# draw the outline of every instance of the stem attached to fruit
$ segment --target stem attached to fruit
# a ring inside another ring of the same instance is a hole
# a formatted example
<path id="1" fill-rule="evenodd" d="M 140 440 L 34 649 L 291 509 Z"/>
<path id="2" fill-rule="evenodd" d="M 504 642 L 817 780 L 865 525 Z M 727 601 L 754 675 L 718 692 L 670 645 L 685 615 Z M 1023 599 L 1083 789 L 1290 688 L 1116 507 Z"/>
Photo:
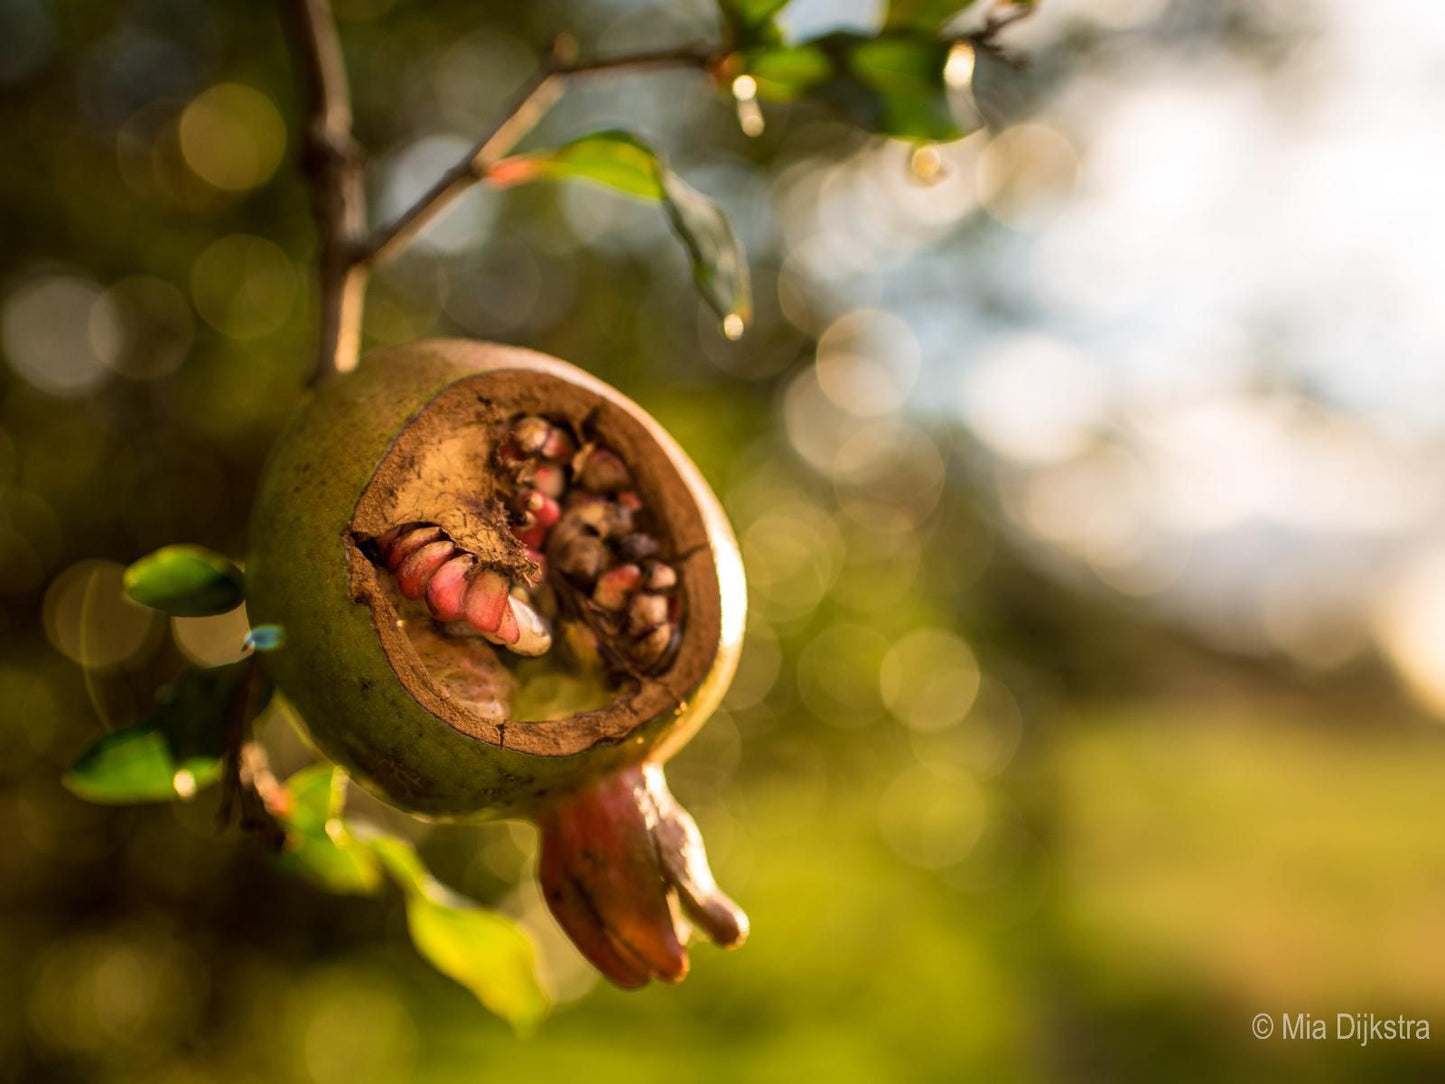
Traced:
<path id="1" fill-rule="evenodd" d="M 679 905 L 689 922 L 723 948 L 737 947 L 747 938 L 747 915 L 719 889 L 708 866 L 702 839 L 694 821 L 670 794 L 660 764 L 648 763 L 619 771 L 577 793 L 553 803 L 536 817 L 542 838 L 539 876 L 549 909 L 585 957 L 619 987 L 635 988 L 653 978 L 677 983 L 689 969 L 684 945 L 687 927 L 679 921 Z"/>

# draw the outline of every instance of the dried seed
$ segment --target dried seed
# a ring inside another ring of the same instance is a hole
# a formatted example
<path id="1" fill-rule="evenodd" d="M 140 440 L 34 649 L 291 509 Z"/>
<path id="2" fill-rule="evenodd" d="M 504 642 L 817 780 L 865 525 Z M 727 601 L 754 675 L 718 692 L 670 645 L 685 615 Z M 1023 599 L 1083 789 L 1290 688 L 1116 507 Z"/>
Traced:
<path id="1" fill-rule="evenodd" d="M 636 563 L 640 563 L 656 555 L 660 548 L 659 543 L 652 536 L 639 532 L 625 535 L 618 543 L 618 553 L 625 560 Z"/>
<path id="2" fill-rule="evenodd" d="M 671 566 L 661 562 L 653 562 L 647 567 L 644 580 L 644 585 L 647 590 L 653 592 L 660 592 L 669 591 L 677 585 L 677 573 Z"/>
<path id="3" fill-rule="evenodd" d="M 550 429 L 545 442 L 539 450 L 545 459 L 555 462 L 564 462 L 570 460 L 576 451 L 575 441 L 560 427 L 555 426 Z"/>
<path id="4" fill-rule="evenodd" d="M 542 451 L 552 432 L 553 428 L 549 422 L 539 416 L 525 416 L 514 422 L 511 432 L 513 442 L 524 455 L 534 455 Z"/>
<path id="5" fill-rule="evenodd" d="M 625 564 L 610 569 L 599 576 L 593 594 L 593 601 L 603 609 L 615 612 L 621 611 L 627 606 L 629 598 L 638 588 L 641 578 L 641 570 L 634 564 Z"/>
<path id="6" fill-rule="evenodd" d="M 607 567 L 610 557 L 604 541 L 565 515 L 547 538 L 546 555 L 551 565 L 567 576 L 591 583 Z"/>
<path id="7" fill-rule="evenodd" d="M 643 667 L 649 669 L 659 668 L 672 653 L 677 637 L 677 628 L 668 622 L 654 627 L 633 643 L 630 653 L 633 659 Z"/>
<path id="8" fill-rule="evenodd" d="M 615 495 L 617 503 L 631 512 L 636 513 L 641 511 L 643 507 L 643 502 L 636 492 L 630 490 L 626 490 Z"/>
<path id="9" fill-rule="evenodd" d="M 639 593 L 632 598 L 628 608 L 628 632 L 636 637 L 668 621 L 669 601 L 665 596 L 648 593 Z"/>
<path id="10" fill-rule="evenodd" d="M 632 483 L 631 475 L 623 461 L 614 453 L 604 448 L 595 448 L 586 459 L 579 472 L 578 481 L 583 488 L 597 494 L 610 494 L 630 488 Z"/>

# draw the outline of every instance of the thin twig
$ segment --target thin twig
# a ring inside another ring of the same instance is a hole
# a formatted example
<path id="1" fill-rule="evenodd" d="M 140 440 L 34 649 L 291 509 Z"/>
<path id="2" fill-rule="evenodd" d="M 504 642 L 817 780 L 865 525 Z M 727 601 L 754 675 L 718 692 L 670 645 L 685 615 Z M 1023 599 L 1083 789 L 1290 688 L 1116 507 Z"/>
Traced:
<path id="1" fill-rule="evenodd" d="M 401 248 L 461 194 L 485 177 L 489 168 L 515 146 L 539 122 L 565 90 L 565 82 L 573 77 L 647 67 L 680 66 L 705 70 L 715 62 L 717 53 L 697 45 L 579 61 L 562 61 L 555 59 L 526 85 L 503 114 L 502 119 L 463 157 L 391 224 L 381 228 L 357 250 L 356 261 L 367 266 L 375 265 Z"/>
<path id="2" fill-rule="evenodd" d="M 355 257 L 359 265 L 371 266 L 403 247 L 448 205 L 485 175 L 487 168 L 529 130 L 554 103 L 562 89 L 559 79 L 549 70 L 544 70 L 529 83 L 507 109 L 502 119 L 462 159 L 449 169 L 410 207 L 391 224 L 381 229 L 355 252 Z"/>
<path id="3" fill-rule="evenodd" d="M 366 269 L 355 260 L 355 247 L 366 230 L 366 210 L 362 183 L 361 152 L 352 135 L 352 112 L 346 69 L 328 0 L 286 0 L 293 31 L 290 36 L 308 100 L 303 165 L 311 183 L 313 211 L 318 233 L 319 339 L 313 381 L 335 371 L 347 371 L 355 366 L 358 354 Z"/>
<path id="4" fill-rule="evenodd" d="M 996 42 L 1001 31 L 1014 24 L 1033 15 L 1040 5 L 1039 0 L 1011 0 L 1006 10 L 990 12 L 982 27 L 974 32 L 963 36 L 962 40 L 969 42 L 977 49 L 994 54 L 1002 54 L 1002 49 Z"/>
<path id="5" fill-rule="evenodd" d="M 554 69 L 560 75 L 577 75 L 609 71 L 625 68 L 658 67 L 693 67 L 704 71 L 716 62 L 719 56 L 718 50 L 702 46 L 683 46 L 647 51 L 606 58 L 598 58 L 556 65 Z"/>

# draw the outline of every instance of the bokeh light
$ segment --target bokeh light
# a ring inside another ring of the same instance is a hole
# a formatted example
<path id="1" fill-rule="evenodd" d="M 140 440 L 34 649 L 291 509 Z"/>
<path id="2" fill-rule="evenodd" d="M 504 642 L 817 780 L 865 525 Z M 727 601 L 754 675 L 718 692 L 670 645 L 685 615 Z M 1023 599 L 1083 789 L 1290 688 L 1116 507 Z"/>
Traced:
<path id="1" fill-rule="evenodd" d="M 84 278 L 66 275 L 43 275 L 22 283 L 6 296 L 0 306 L 0 330 L 7 360 L 16 373 L 42 391 L 59 396 L 85 395 L 105 381 L 117 333 L 115 314 L 103 302 L 99 286 Z"/>
<path id="2" fill-rule="evenodd" d="M 285 126 L 271 99 L 253 87 L 225 82 L 209 88 L 190 102 L 180 116 L 178 132 L 181 150 L 189 167 L 202 179 L 216 188 L 229 192 L 242 192 L 263 184 L 274 174 L 281 161 L 286 145 Z"/>
<path id="3" fill-rule="evenodd" d="M 191 269 L 191 295 L 197 311 L 214 328 L 235 339 L 254 339 L 277 331 L 292 312 L 301 283 L 296 267 L 279 246 L 263 237 L 233 233 L 214 241 L 199 255 Z"/>

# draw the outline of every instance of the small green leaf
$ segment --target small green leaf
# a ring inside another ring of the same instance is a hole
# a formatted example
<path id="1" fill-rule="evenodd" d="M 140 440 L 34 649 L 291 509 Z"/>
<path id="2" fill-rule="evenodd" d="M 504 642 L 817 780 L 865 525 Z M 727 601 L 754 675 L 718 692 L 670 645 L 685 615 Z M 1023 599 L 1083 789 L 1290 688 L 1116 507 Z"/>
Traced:
<path id="1" fill-rule="evenodd" d="M 884 25 L 889 29 L 906 28 L 936 31 L 962 12 L 972 6 L 973 0 L 889 0 Z"/>
<path id="2" fill-rule="evenodd" d="M 374 894 L 381 885 L 381 866 L 369 843 L 356 839 L 340 816 L 345 793 L 346 775 L 329 764 L 320 764 L 303 770 L 290 777 L 285 783 L 291 806 L 280 818 L 286 830 L 286 844 L 277 861 L 281 867 L 310 881 L 323 889 L 340 894 Z"/>
<path id="3" fill-rule="evenodd" d="M 718 0 L 731 47 L 746 47 L 758 44 L 782 41 L 782 35 L 775 21 L 776 16 L 791 0 Z"/>
<path id="4" fill-rule="evenodd" d="M 489 178 L 497 184 L 513 184 L 542 179 L 587 182 L 664 205 L 671 226 L 689 252 L 693 278 L 705 300 L 719 314 L 730 337 L 736 338 L 751 317 L 751 295 L 748 270 L 742 247 L 725 216 L 718 208 L 669 169 L 663 159 L 643 141 L 624 131 L 605 131 L 587 135 L 559 148 L 506 158 L 489 169 Z"/>
<path id="5" fill-rule="evenodd" d="M 134 601 L 172 616 L 189 617 L 218 615 L 233 609 L 244 600 L 244 583 L 241 571 L 227 559 L 200 547 L 185 545 L 175 545 L 165 547 L 134 563 L 125 571 L 124 582 L 127 593 Z"/>
<path id="6" fill-rule="evenodd" d="M 785 45 L 756 50 L 748 55 L 749 72 L 757 82 L 759 95 L 767 99 L 781 101 L 791 100 L 809 89 L 822 83 L 833 74 L 833 60 L 815 44 Z"/>
<path id="7" fill-rule="evenodd" d="M 660 174 L 666 196 L 664 206 L 674 231 L 688 250 L 694 281 L 705 300 L 722 319 L 724 332 L 730 340 L 738 338 L 751 319 L 752 306 L 749 270 L 742 247 L 726 217 L 714 204 L 675 174 L 663 169 Z"/>
<path id="8" fill-rule="evenodd" d="M 251 667 L 243 662 L 217 668 L 188 670 L 160 694 L 156 710 L 141 724 L 106 735 L 88 749 L 63 778 L 64 784 L 79 797 L 102 803 L 156 802 L 187 798 L 219 778 L 224 747 L 225 723 Z"/>
<path id="9" fill-rule="evenodd" d="M 951 45 L 930 34 L 911 30 L 889 30 L 875 37 L 840 31 L 797 45 L 766 46 L 745 54 L 748 71 L 757 80 L 759 96 L 776 100 L 814 99 L 844 119 L 879 134 L 918 141 L 947 141 L 964 134 L 950 108 L 945 72 Z"/>
<path id="10" fill-rule="evenodd" d="M 285 645 L 285 631 L 282 626 L 274 624 L 268 624 L 252 628 L 247 635 L 244 646 L 259 652 L 275 651 Z"/>
<path id="11" fill-rule="evenodd" d="M 479 907 L 432 879 L 411 845 L 395 837 L 377 836 L 370 841 L 375 854 L 404 891 L 409 931 L 417 951 L 436 968 L 468 989 L 484 1006 L 507 1021 L 520 1033 L 529 1033 L 549 1010 L 550 1000 L 537 977 L 534 947 L 527 935 L 516 923 L 500 914 Z"/>
<path id="12" fill-rule="evenodd" d="M 326 834 L 328 822 L 340 815 L 343 806 L 347 775 L 329 763 L 321 763 L 299 771 L 286 780 L 285 786 L 291 800 L 291 806 L 283 819 L 290 828 L 309 834 Z"/>
<path id="13" fill-rule="evenodd" d="M 63 778 L 64 785 L 79 797 L 96 803 L 123 804 L 169 801 L 190 797 L 200 788 L 216 781 L 221 771 L 220 757 L 195 757 L 178 760 L 166 735 L 155 720 L 148 721 L 111 733 L 91 746 Z"/>
<path id="14" fill-rule="evenodd" d="M 510 920 L 497 913 L 473 907 L 457 908 L 438 905 L 424 897 L 414 896 L 407 900 L 408 927 L 416 948 L 436 968 L 471 991 L 488 1009 L 510 1022 L 520 1033 L 530 1032 L 549 1010 L 549 999 L 536 978 L 534 948 L 524 932 Z"/>

